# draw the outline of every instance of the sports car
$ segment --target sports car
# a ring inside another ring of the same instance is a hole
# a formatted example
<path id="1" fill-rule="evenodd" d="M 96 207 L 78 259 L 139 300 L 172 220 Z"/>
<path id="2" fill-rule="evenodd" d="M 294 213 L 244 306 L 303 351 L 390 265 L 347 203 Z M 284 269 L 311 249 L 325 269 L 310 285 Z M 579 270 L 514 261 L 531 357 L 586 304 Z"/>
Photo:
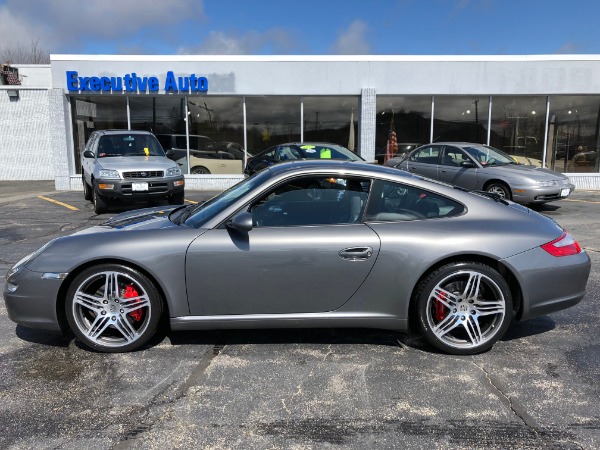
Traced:
<path id="1" fill-rule="evenodd" d="M 101 224 L 52 241 L 14 265 L 7 273 L 4 296 L 9 317 L 20 325 L 51 330 L 71 330 L 82 343 L 101 352 L 131 351 L 147 344 L 163 322 L 176 331 L 232 328 L 367 327 L 421 333 L 431 345 L 452 354 L 472 354 L 487 350 L 504 335 L 512 320 L 524 320 L 573 306 L 583 298 L 591 266 L 589 257 L 572 236 L 551 219 L 515 203 L 486 192 L 470 192 L 390 168 L 359 162 L 308 160 L 277 164 L 261 171 L 202 204 L 151 208 L 121 213 Z"/>

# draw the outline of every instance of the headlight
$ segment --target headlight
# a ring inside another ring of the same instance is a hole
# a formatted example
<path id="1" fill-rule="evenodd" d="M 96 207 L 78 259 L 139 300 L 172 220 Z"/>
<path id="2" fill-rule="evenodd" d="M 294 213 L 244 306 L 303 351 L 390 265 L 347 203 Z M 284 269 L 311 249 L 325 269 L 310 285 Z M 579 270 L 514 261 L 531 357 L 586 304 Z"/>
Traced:
<path id="1" fill-rule="evenodd" d="M 182 173 L 179 167 L 173 167 L 168 169 L 167 170 L 166 175 L 167 177 L 178 176 Z"/>
<path id="2" fill-rule="evenodd" d="M 34 259 L 38 256 L 50 246 L 54 241 L 54 239 L 44 245 L 36 251 L 26 256 L 20 260 L 8 270 L 5 277 L 8 282 L 10 277 L 17 273 L 23 266 Z"/>
<path id="3" fill-rule="evenodd" d="M 557 186 L 557 182 L 555 181 L 541 181 L 537 182 L 537 185 L 541 187 L 548 187 Z"/>
<path id="4" fill-rule="evenodd" d="M 120 178 L 119 172 L 117 170 L 101 169 L 99 172 L 99 178 L 118 179 Z"/>

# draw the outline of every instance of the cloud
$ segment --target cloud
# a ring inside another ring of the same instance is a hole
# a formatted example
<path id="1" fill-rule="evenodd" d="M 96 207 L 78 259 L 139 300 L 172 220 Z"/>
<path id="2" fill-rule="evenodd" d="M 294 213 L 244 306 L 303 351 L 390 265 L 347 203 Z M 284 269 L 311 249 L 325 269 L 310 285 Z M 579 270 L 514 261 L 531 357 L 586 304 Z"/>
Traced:
<path id="1" fill-rule="evenodd" d="M 197 45 L 181 47 L 177 50 L 177 54 L 226 54 L 230 55 L 253 54 L 260 54 L 264 53 L 273 54 L 285 54 L 289 53 L 296 47 L 296 43 L 291 34 L 287 31 L 279 28 L 275 28 L 264 32 L 251 31 L 243 33 L 233 33 L 229 34 L 219 31 L 211 31 L 205 40 Z"/>
<path id="2" fill-rule="evenodd" d="M 131 0 L 116 2 L 109 2 L 102 0 L 87 0 L 83 2 L 75 0 L 27 0 L 8 0 L 0 6 L 0 42 L 28 43 L 33 40 L 38 40 L 42 46 L 46 47 L 52 52 L 72 51 L 82 48 L 82 41 L 90 39 L 100 41 L 109 42 L 115 45 L 135 39 L 136 35 L 149 36 L 155 39 L 172 39 L 179 34 L 178 25 L 184 19 L 202 22 L 206 20 L 203 0 L 171 0 L 167 2 L 152 2 L 145 0 Z"/>
<path id="3" fill-rule="evenodd" d="M 357 19 L 351 23 L 347 30 L 342 31 L 329 50 L 333 54 L 369 54 L 371 49 L 366 37 L 368 27 L 366 22 Z"/>
<path id="4" fill-rule="evenodd" d="M 583 53 L 583 50 L 580 45 L 576 44 L 577 43 L 568 42 L 563 45 L 558 49 L 554 52 L 557 54 L 572 54 Z"/>

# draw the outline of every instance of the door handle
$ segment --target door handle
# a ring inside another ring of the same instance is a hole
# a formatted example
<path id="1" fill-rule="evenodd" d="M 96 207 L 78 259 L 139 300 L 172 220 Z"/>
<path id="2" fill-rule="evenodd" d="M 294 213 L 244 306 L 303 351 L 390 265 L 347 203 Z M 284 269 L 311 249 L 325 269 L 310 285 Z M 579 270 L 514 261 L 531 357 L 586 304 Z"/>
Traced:
<path id="1" fill-rule="evenodd" d="M 359 260 L 364 260 L 369 259 L 373 255 L 373 251 L 372 247 L 353 247 L 344 249 L 339 252 L 339 256 L 343 259 L 354 261 Z"/>

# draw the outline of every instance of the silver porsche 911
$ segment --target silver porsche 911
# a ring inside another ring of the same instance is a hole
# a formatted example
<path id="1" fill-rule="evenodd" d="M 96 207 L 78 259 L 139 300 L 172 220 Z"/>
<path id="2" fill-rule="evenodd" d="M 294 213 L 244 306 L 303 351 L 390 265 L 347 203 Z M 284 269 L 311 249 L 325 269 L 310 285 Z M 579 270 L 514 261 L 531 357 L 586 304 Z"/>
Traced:
<path id="1" fill-rule="evenodd" d="M 120 214 L 100 225 L 50 242 L 9 269 L 4 295 L 10 319 L 25 326 L 53 330 L 71 329 L 79 340 L 96 350 L 108 352 L 130 351 L 144 345 L 156 332 L 160 322 L 165 319 L 173 330 L 286 327 L 362 327 L 419 331 L 432 345 L 452 354 L 471 354 L 487 350 L 504 334 L 513 319 L 522 320 L 570 307 L 583 299 L 591 261 L 572 236 L 552 220 L 515 203 L 487 193 L 471 193 L 389 168 L 359 162 L 297 161 L 267 168 L 201 205 L 144 209 Z"/>

